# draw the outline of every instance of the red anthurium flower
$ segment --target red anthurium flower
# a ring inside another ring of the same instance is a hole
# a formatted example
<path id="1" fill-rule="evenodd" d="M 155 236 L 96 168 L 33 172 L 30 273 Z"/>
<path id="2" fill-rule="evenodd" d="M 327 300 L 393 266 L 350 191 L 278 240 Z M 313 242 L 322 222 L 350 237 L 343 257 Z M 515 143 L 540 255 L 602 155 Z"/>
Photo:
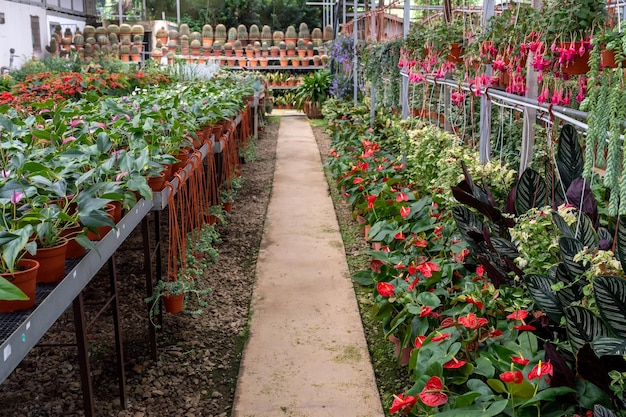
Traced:
<path id="1" fill-rule="evenodd" d="M 396 233 L 394 237 L 396 240 L 400 240 L 404 241 L 405 240 L 405 236 L 401 230 L 400 232 Z"/>
<path id="2" fill-rule="evenodd" d="M 473 299 L 475 298 L 470 297 L 466 297 L 466 301 L 467 303 L 475 305 L 479 310 L 482 310 L 483 306 L 483 303 L 480 301 Z"/>
<path id="3" fill-rule="evenodd" d="M 403 397 L 402 393 L 397 395 L 394 395 L 394 400 L 389 410 L 390 413 L 395 413 L 400 411 L 404 413 L 409 413 L 417 401 L 417 396 L 409 396 Z"/>
<path id="4" fill-rule="evenodd" d="M 407 291 L 412 291 L 415 287 L 419 281 L 419 277 L 418 275 L 407 288 Z"/>
<path id="5" fill-rule="evenodd" d="M 378 260 L 374 260 L 370 261 L 370 267 L 373 272 L 379 273 L 381 272 L 381 268 L 384 264 L 382 261 Z"/>
<path id="6" fill-rule="evenodd" d="M 431 340 L 434 342 L 438 342 L 446 339 L 450 337 L 451 335 L 452 334 L 444 333 L 438 333 L 438 336 L 433 337 Z"/>
<path id="7" fill-rule="evenodd" d="M 428 316 L 432 311 L 432 307 L 426 306 L 422 306 L 421 309 L 419 316 L 423 318 L 424 317 Z"/>
<path id="8" fill-rule="evenodd" d="M 507 319 L 522 321 L 526 319 L 529 313 L 525 310 L 515 310 L 514 312 L 506 316 Z"/>
<path id="9" fill-rule="evenodd" d="M 460 360 L 456 359 L 453 355 L 452 359 L 443 365 L 443 368 L 448 369 L 455 369 L 463 367 L 466 363 L 465 361 Z"/>
<path id="10" fill-rule="evenodd" d="M 428 381 L 419 396 L 422 402 L 426 405 L 430 407 L 437 407 L 442 405 L 446 403 L 448 399 L 447 395 L 442 392 L 443 387 L 441 379 L 437 376 L 432 376 Z"/>
<path id="11" fill-rule="evenodd" d="M 520 356 L 512 356 L 511 359 L 513 362 L 521 365 L 525 365 L 529 363 L 529 360 L 524 358 L 520 353 Z"/>
<path id="12" fill-rule="evenodd" d="M 332 149 L 330 152 L 330 156 L 337 157 L 338 153 L 337 155 L 337 151 L 336 149 Z"/>
<path id="13" fill-rule="evenodd" d="M 468 313 L 467 316 L 463 316 L 458 319 L 458 322 L 465 327 L 471 329 L 475 330 L 482 327 L 486 326 L 488 324 L 488 320 L 484 318 L 479 318 L 473 313 Z"/>
<path id="14" fill-rule="evenodd" d="M 414 342 L 415 347 L 419 349 L 420 348 L 421 348 L 423 343 L 426 339 L 426 336 L 422 335 L 421 336 L 417 336 Z"/>
<path id="15" fill-rule="evenodd" d="M 418 268 L 414 266 L 410 265 L 407 268 L 409 275 L 414 275 L 418 270 Z"/>
<path id="16" fill-rule="evenodd" d="M 400 269 L 404 269 L 405 268 L 404 264 L 403 266 L 401 262 L 399 263 L 395 265 L 394 264 L 394 268 L 400 270 Z"/>
<path id="17" fill-rule="evenodd" d="M 415 246 L 418 247 L 422 247 L 424 248 L 428 246 L 428 241 L 424 239 L 420 238 L 417 238 L 414 243 Z"/>
<path id="18" fill-rule="evenodd" d="M 453 318 L 449 317 L 447 317 L 440 323 L 440 327 L 445 328 L 451 327 L 455 325 L 456 323 L 456 322 Z"/>
<path id="19" fill-rule="evenodd" d="M 399 192 L 396 197 L 396 200 L 397 202 L 408 201 L 408 195 L 405 193 Z"/>
<path id="20" fill-rule="evenodd" d="M 499 377 L 503 382 L 519 384 L 524 381 L 524 377 L 521 371 L 517 370 L 518 371 L 508 371 L 501 373 Z"/>
<path id="21" fill-rule="evenodd" d="M 484 272 L 484 267 L 482 265 L 478 265 L 476 269 L 476 274 L 479 276 L 483 276 L 485 271 Z"/>
<path id="22" fill-rule="evenodd" d="M 400 210 L 400 214 L 403 219 L 406 219 L 409 215 L 411 210 L 410 207 L 402 207 Z"/>
<path id="23" fill-rule="evenodd" d="M 377 290 L 380 295 L 384 297 L 390 297 L 394 295 L 395 293 L 395 289 L 393 285 L 393 284 L 386 282 L 378 282 L 377 285 Z"/>
<path id="24" fill-rule="evenodd" d="M 360 177 L 356 177 L 355 179 L 354 177 L 353 184 L 359 184 L 363 182 L 364 180 L 364 179 Z"/>
<path id="25" fill-rule="evenodd" d="M 498 329 L 496 329 L 494 330 L 489 332 L 489 337 L 491 337 L 493 338 L 501 336 L 503 334 L 502 330 Z"/>
<path id="26" fill-rule="evenodd" d="M 539 363 L 529 372 L 528 377 L 529 380 L 540 378 L 545 375 L 549 375 L 549 376 L 553 375 L 553 365 L 549 362 L 545 362 L 539 361 Z"/>
<path id="27" fill-rule="evenodd" d="M 536 329 L 534 326 L 530 325 L 522 324 L 524 325 L 516 325 L 512 327 L 516 330 L 527 331 L 535 331 Z"/>
<path id="28" fill-rule="evenodd" d="M 428 261 L 421 264 L 417 267 L 421 274 L 425 277 L 432 277 L 432 271 L 437 271 L 439 270 L 439 266 L 432 262 Z"/>
<path id="29" fill-rule="evenodd" d="M 377 197 L 378 196 L 373 195 L 371 196 L 367 196 L 367 208 L 369 209 L 373 209 L 374 207 L 374 202 L 376 201 Z"/>

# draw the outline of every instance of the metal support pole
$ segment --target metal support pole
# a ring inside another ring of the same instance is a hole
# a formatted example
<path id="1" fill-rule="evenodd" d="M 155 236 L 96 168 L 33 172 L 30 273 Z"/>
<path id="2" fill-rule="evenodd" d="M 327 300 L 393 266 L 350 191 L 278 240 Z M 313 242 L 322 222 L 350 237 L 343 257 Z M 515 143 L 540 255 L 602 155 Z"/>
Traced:
<path id="1" fill-rule="evenodd" d="M 90 372 L 90 366 L 88 350 L 88 343 L 85 322 L 85 315 L 82 291 L 73 301 L 73 311 L 77 346 L 81 381 L 85 415 L 87 417 L 93 417 L 95 408 L 94 402 L 92 382 Z"/>
<path id="2" fill-rule="evenodd" d="M 146 289 L 146 293 L 148 297 L 152 296 L 154 285 L 152 270 L 152 255 L 150 235 L 149 224 L 149 216 L 145 216 L 141 222 L 141 228 L 144 253 L 144 269 Z M 158 359 L 157 354 L 156 329 L 150 320 L 148 318 L 149 340 L 151 358 L 155 361 Z M 148 306 L 148 314 L 152 306 Z"/>
<path id="3" fill-rule="evenodd" d="M 409 82 L 408 77 L 403 77 L 402 84 L 401 102 L 402 108 L 402 120 L 406 120 L 408 117 L 408 113 L 409 105 L 408 101 L 409 89 Z M 410 16 L 411 4 L 410 0 L 404 0 L 403 23 L 403 34 L 406 39 L 409 32 L 410 26 Z"/>
<path id="4" fill-rule="evenodd" d="M 480 132 L 479 155 L 479 159 L 480 163 L 485 164 L 490 160 L 491 154 L 490 140 L 491 136 L 491 103 L 487 96 L 483 95 L 481 98 L 480 121 Z M 489 18 L 494 15 L 494 0 L 483 0 L 483 18 L 482 25 L 486 28 Z M 485 65 L 485 73 L 488 77 L 492 76 L 492 65 Z"/>
<path id="5" fill-rule="evenodd" d="M 118 16 L 119 24 L 120 26 L 123 22 L 123 13 L 122 0 L 118 0 Z"/>
<path id="6" fill-rule="evenodd" d="M 358 0 L 354 0 L 353 5 L 353 105 L 356 107 L 358 104 L 358 59 L 356 49 L 357 51 L 358 33 L 358 15 L 357 11 L 358 5 Z"/>
<path id="7" fill-rule="evenodd" d="M 119 318 L 120 317 L 117 287 L 117 277 L 115 263 L 115 255 L 113 255 L 108 259 L 108 264 L 110 284 L 110 290 L 112 301 L 111 306 L 113 315 L 116 346 L 117 363 L 119 378 L 118 384 L 119 390 L 120 402 L 122 409 L 127 409 L 126 385 L 123 348 L 123 340 Z"/>
<path id="8" fill-rule="evenodd" d="M 181 21 L 180 10 L 180 0 L 177 0 L 176 3 L 177 20 L 177 24 L 180 25 Z"/>

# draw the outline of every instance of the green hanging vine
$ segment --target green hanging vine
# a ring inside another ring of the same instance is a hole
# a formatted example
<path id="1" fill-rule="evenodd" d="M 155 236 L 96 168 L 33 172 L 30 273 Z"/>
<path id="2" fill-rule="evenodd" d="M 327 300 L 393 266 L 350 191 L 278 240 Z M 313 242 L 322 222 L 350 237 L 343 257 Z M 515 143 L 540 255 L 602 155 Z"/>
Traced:
<path id="1" fill-rule="evenodd" d="M 597 134 L 596 134 L 598 122 L 597 121 L 599 116 L 592 111 L 590 111 L 588 117 L 588 131 L 586 136 L 585 149 L 585 159 L 583 171 L 583 177 L 589 181 L 591 178 L 595 160 L 595 151 L 597 140 Z M 585 104 L 591 109 L 596 109 L 599 93 L 599 88 L 594 88 L 590 90 Z"/>
<path id="2" fill-rule="evenodd" d="M 616 216 L 618 212 L 619 200 L 619 176 L 621 172 L 623 155 L 621 143 L 621 127 L 624 111 L 624 105 L 620 102 L 622 98 L 622 94 L 621 87 L 615 86 L 610 90 L 609 99 L 610 118 L 609 127 L 609 139 L 607 165 L 604 180 L 604 185 L 610 189 L 609 211 L 609 215 Z"/>

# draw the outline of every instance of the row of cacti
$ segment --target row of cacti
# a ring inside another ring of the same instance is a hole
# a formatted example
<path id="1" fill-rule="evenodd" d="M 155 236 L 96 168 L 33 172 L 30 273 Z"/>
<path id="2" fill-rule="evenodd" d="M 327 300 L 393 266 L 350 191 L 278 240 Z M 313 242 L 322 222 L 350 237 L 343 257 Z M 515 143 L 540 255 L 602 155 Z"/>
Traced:
<path id="1" fill-rule="evenodd" d="M 144 28 L 140 25 L 135 25 L 123 24 L 121 25 L 111 24 L 105 27 L 95 27 L 87 24 L 82 31 L 78 28 L 74 33 L 68 28 L 62 33 L 61 27 L 57 26 L 46 49 L 51 54 L 65 56 L 72 49 L 85 56 L 91 56 L 95 53 L 101 53 L 107 55 L 139 55 L 142 50 L 144 35 Z"/>
<path id="2" fill-rule="evenodd" d="M 257 25 L 251 25 L 249 32 L 244 24 L 240 25 L 236 28 L 232 27 L 227 31 L 225 25 L 221 24 L 216 25 L 214 32 L 212 25 L 203 25 L 202 33 L 196 32 L 191 32 L 187 24 L 181 24 L 178 30 L 166 30 L 162 28 L 157 31 L 156 38 L 165 44 L 165 39 L 176 42 L 180 38 L 186 35 L 188 39 L 192 39 L 202 40 L 205 45 L 214 41 L 219 42 L 223 44 L 227 42 L 233 44 L 238 41 L 245 45 L 248 41 L 252 42 L 261 41 L 269 43 L 272 42 L 276 45 L 281 41 L 293 41 L 302 40 L 306 42 L 310 40 L 323 42 L 324 41 L 329 41 L 333 39 L 333 29 L 331 25 L 327 25 L 322 33 L 321 28 L 316 28 L 310 33 L 307 24 L 302 22 L 297 33 L 294 26 L 289 26 L 285 32 L 279 31 L 272 32 L 268 25 L 264 25 L 260 32 Z"/>

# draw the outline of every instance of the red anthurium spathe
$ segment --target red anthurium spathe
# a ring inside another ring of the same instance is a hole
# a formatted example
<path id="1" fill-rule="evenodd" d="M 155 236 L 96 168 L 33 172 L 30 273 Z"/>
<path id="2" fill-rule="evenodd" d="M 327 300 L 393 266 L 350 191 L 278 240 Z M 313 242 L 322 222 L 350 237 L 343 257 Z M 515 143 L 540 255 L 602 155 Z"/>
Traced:
<path id="1" fill-rule="evenodd" d="M 417 268 L 424 277 L 432 277 L 432 272 L 435 271 L 439 271 L 439 266 L 433 262 L 427 261 L 417 266 Z"/>
<path id="2" fill-rule="evenodd" d="M 373 209 L 374 207 L 374 202 L 376 201 L 377 197 L 378 196 L 372 195 L 371 196 L 367 196 L 367 208 L 369 209 Z"/>
<path id="3" fill-rule="evenodd" d="M 409 215 L 411 210 L 410 207 L 402 207 L 400 210 L 400 214 L 403 219 L 406 219 Z"/>
<path id="4" fill-rule="evenodd" d="M 521 371 L 517 370 L 518 371 L 508 371 L 501 373 L 499 377 L 503 382 L 519 384 L 524 381 L 524 377 Z"/>
<path id="5" fill-rule="evenodd" d="M 386 282 L 378 282 L 377 285 L 377 290 L 380 295 L 384 297 L 390 297 L 394 295 L 395 295 L 395 289 L 393 285 L 393 284 Z"/>
<path id="6" fill-rule="evenodd" d="M 400 232 L 396 233 L 394 237 L 396 240 L 400 240 L 404 241 L 406 239 L 404 234 L 401 230 Z"/>
<path id="7" fill-rule="evenodd" d="M 484 318 L 479 318 L 473 313 L 469 313 L 465 316 L 459 317 L 458 322 L 465 327 L 471 329 L 475 330 L 482 327 L 486 326 L 488 324 L 488 320 Z"/>
<path id="8" fill-rule="evenodd" d="M 442 405 L 446 403 L 449 397 L 442 391 L 443 387 L 441 379 L 437 376 L 432 376 L 428 381 L 419 396 L 422 402 L 426 405 L 430 407 L 437 407 Z"/>
<path id="9" fill-rule="evenodd" d="M 360 177 L 357 177 L 353 179 L 353 184 L 359 184 L 363 182 L 364 180 L 364 179 Z"/>
<path id="10" fill-rule="evenodd" d="M 455 369 L 463 367 L 466 363 L 466 361 L 456 359 L 453 355 L 452 359 L 443 365 L 443 368 L 448 369 Z"/>
<path id="11" fill-rule="evenodd" d="M 535 331 L 536 329 L 535 327 L 531 325 L 524 324 L 522 325 L 516 325 L 512 327 L 516 330 L 529 331 Z"/>
<path id="12" fill-rule="evenodd" d="M 466 297 L 466 301 L 467 303 L 475 305 L 479 310 L 482 310 L 483 306 L 483 303 L 480 301 L 473 299 L 475 298 L 470 297 Z"/>
<path id="13" fill-rule="evenodd" d="M 398 412 L 409 413 L 417 401 L 417 397 L 413 396 L 409 396 L 403 397 L 402 393 L 394 396 L 394 400 L 389 410 L 390 413 L 394 413 Z"/>
<path id="14" fill-rule="evenodd" d="M 525 359 L 520 353 L 520 356 L 512 356 L 511 359 L 513 362 L 524 366 L 525 365 L 529 363 L 529 359 Z"/>
<path id="15" fill-rule="evenodd" d="M 438 335 L 432 338 L 432 342 L 438 342 L 446 339 L 450 337 L 452 335 L 448 333 L 438 333 Z"/>
<path id="16" fill-rule="evenodd" d="M 507 319 L 521 321 L 525 320 L 528 316 L 528 311 L 524 310 L 515 310 L 514 312 L 506 316 Z"/>
<path id="17" fill-rule="evenodd" d="M 414 342 L 415 347 L 419 349 L 420 348 L 421 348 L 423 343 L 426 339 L 426 336 L 424 335 L 419 335 L 421 336 L 417 336 Z"/>
<path id="18" fill-rule="evenodd" d="M 397 202 L 408 201 L 408 195 L 405 193 L 399 192 L 396 197 L 396 200 Z"/>
<path id="19" fill-rule="evenodd" d="M 432 311 L 432 307 L 426 306 L 422 306 L 421 309 L 419 316 L 420 318 L 427 317 Z"/>
<path id="20" fill-rule="evenodd" d="M 528 377 L 529 380 L 535 379 L 539 379 L 543 376 L 546 375 L 550 376 L 553 375 L 553 366 L 549 361 L 545 362 L 539 361 L 539 363 L 529 372 Z"/>
<path id="21" fill-rule="evenodd" d="M 381 268 L 384 264 L 382 261 L 378 260 L 371 260 L 370 263 L 370 267 L 372 271 L 376 273 L 380 273 L 381 272 Z"/>

